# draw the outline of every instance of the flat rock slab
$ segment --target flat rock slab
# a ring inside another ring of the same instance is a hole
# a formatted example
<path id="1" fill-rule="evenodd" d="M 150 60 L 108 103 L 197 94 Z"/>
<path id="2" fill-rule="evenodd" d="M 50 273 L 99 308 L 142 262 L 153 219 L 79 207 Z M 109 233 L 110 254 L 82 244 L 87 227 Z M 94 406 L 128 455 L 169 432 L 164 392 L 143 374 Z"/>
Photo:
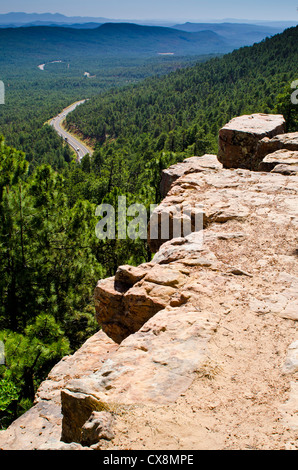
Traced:
<path id="1" fill-rule="evenodd" d="M 294 151 L 284 149 L 278 150 L 274 152 L 267 155 L 260 164 L 260 170 L 267 171 L 272 171 L 277 165 L 298 166 L 298 151 Z"/>
<path id="2" fill-rule="evenodd" d="M 169 190 L 172 184 L 180 177 L 185 174 L 202 171 L 209 169 L 218 170 L 222 169 L 222 164 L 218 160 L 216 156 L 217 155 L 207 154 L 200 157 L 191 157 L 184 160 L 183 162 L 173 165 L 167 169 L 163 170 L 162 175 L 161 184 L 160 188 L 162 197 L 165 197 Z"/>
<path id="3" fill-rule="evenodd" d="M 60 393 L 70 379 L 75 376 L 79 377 L 83 377 L 91 373 L 101 367 L 102 363 L 109 354 L 117 349 L 119 346 L 102 331 L 99 331 L 85 342 L 73 355 L 67 356 L 57 363 L 53 368 L 44 382 L 40 386 L 36 394 L 35 399 L 36 403 L 41 401 L 50 399 L 56 402 L 60 407 Z"/>
<path id="4" fill-rule="evenodd" d="M 298 165 L 291 165 L 279 164 L 275 166 L 273 170 L 271 170 L 271 173 L 279 173 L 285 175 L 290 175 L 294 176 L 298 175 Z"/>
<path id="5" fill-rule="evenodd" d="M 262 159 L 267 155 L 282 149 L 294 151 L 298 151 L 298 131 L 293 133 L 289 133 L 278 135 L 270 139 L 270 138 L 266 137 L 261 140 L 258 145 L 257 151 L 257 155 L 258 159 Z"/>
<path id="6" fill-rule="evenodd" d="M 94 295 L 97 321 L 105 333 L 112 338 L 115 342 L 120 343 L 128 336 L 139 330 L 150 318 L 170 304 L 172 298 L 176 293 L 179 288 L 185 284 L 187 277 L 185 273 L 185 269 L 175 269 L 175 267 L 160 266 L 153 263 L 144 264 L 141 268 L 130 269 L 126 266 L 119 267 L 115 277 L 105 279 L 98 282 Z M 123 281 L 116 281 L 120 278 Z"/>
<path id="7" fill-rule="evenodd" d="M 219 145 L 218 160 L 222 163 L 225 168 L 245 168 L 257 171 L 260 161 L 263 159 L 257 155 L 257 150 L 260 140 L 265 137 L 272 138 L 277 135 L 285 133 L 285 121 L 283 115 L 259 114 L 251 114 L 238 117 L 233 119 L 222 128 L 219 132 Z"/>
<path id="8" fill-rule="evenodd" d="M 38 448 L 46 442 L 48 443 L 60 441 L 62 421 L 61 407 L 50 401 L 49 402 L 43 401 L 33 407 L 14 422 L 12 424 L 7 430 L 0 432 L 0 450 L 33 450 Z"/>
<path id="9" fill-rule="evenodd" d="M 47 379 L 43 382 L 39 388 L 35 398 L 35 405 L 19 418 L 10 425 L 7 430 L 0 432 L 0 450 L 32 450 L 36 449 L 41 450 L 75 450 L 81 448 L 76 445 L 74 447 L 66 446 L 60 442 L 62 429 L 61 396 L 61 390 L 64 389 L 69 380 L 74 377 L 83 378 L 91 374 L 100 367 L 109 354 L 116 350 L 119 346 L 115 343 L 101 331 L 100 331 L 86 341 L 84 345 L 71 356 L 67 356 L 54 366 Z"/>
<path id="10" fill-rule="evenodd" d="M 185 258 L 202 256 L 202 250 L 207 248 L 203 243 L 203 238 L 207 227 L 217 225 L 224 226 L 232 221 L 248 222 L 250 218 L 259 215 L 262 219 L 269 217 L 271 221 L 276 220 L 279 224 L 292 222 L 298 225 L 297 198 L 297 177 L 284 175 L 258 172 L 252 172 L 243 169 L 231 170 L 224 169 L 218 172 L 210 170 L 199 174 L 186 174 L 179 178 L 173 185 L 167 196 L 154 210 L 150 219 L 148 243 L 152 252 L 156 253 L 153 261 L 160 264 L 174 261 L 180 258 Z M 184 226 L 183 208 L 189 204 L 192 220 L 195 216 L 198 209 L 202 215 L 202 225 L 205 230 L 195 231 L 192 226 L 192 233 L 185 236 L 177 236 L 172 243 L 173 225 L 179 226 L 176 221 L 180 219 L 181 234 Z M 153 232 L 162 233 L 161 228 L 163 221 L 168 217 L 170 229 L 168 240 L 163 237 L 151 239 L 150 235 L 153 223 Z M 271 204 L 274 193 L 275 205 Z M 209 261 L 214 261 L 208 256 Z M 285 194 L 285 184 L 287 189 Z"/>
<path id="11" fill-rule="evenodd" d="M 219 320 L 219 315 L 212 311 L 201 311 L 193 304 L 175 308 L 168 307 L 159 312 L 150 320 L 139 331 L 122 342 L 116 354 L 112 354 L 99 370 L 83 380 L 72 380 L 67 386 L 62 395 L 63 423 L 63 438 L 66 442 L 77 441 L 81 426 L 89 417 L 92 411 L 105 407 L 107 409 L 132 404 L 153 403 L 160 404 L 173 403 L 184 392 L 188 389 L 195 377 L 194 373 L 199 370 L 205 360 L 208 343 L 212 335 L 217 328 Z"/>

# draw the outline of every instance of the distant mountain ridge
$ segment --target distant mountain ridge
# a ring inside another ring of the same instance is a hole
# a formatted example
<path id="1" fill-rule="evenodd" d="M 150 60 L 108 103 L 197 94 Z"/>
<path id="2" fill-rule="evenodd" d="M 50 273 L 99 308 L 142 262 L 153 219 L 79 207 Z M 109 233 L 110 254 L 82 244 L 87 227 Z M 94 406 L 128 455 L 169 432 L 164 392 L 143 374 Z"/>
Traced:
<path id="1" fill-rule="evenodd" d="M 122 56 L 129 57 L 151 57 L 160 54 L 169 53 L 179 56 L 198 56 L 214 54 L 224 54 L 244 46 L 248 46 L 258 42 L 279 32 L 278 29 L 269 28 L 252 25 L 227 24 L 217 24 L 209 23 L 178 25 L 174 28 L 162 26 L 150 26 L 124 22 L 123 23 L 109 22 L 98 25 L 94 23 L 68 25 L 32 26 L 9 28 L 10 27 L 0 28 L 0 46 L 2 53 L 2 60 L 28 60 L 33 58 L 44 62 L 57 59 L 68 61 L 74 58 L 90 57 L 94 58 Z M 193 31 L 185 31 L 181 28 L 191 29 Z"/>
<path id="2" fill-rule="evenodd" d="M 3 53 L 2 61 L 6 56 L 8 60 L 16 57 L 21 58 L 35 58 L 39 60 L 52 60 L 58 57 L 62 60 L 70 60 L 70 58 L 112 56 L 143 56 L 151 57 L 160 53 L 172 53 L 176 55 L 198 55 L 224 53 L 231 51 L 233 47 L 223 37 L 212 31 L 202 31 L 194 33 L 185 32 L 170 28 L 154 26 L 144 26 L 127 23 L 106 23 L 94 29 L 79 29 L 59 26 L 53 27 L 45 26 L 0 29 L 0 48 Z"/>
<path id="3" fill-rule="evenodd" d="M 33 13 L 15 12 L 11 12 L 6 14 L 0 14 L 0 24 L 18 24 L 23 25 L 27 23 L 43 22 L 61 24 L 89 23 L 90 22 L 101 23 L 111 21 L 106 18 L 82 17 L 78 16 L 74 17 L 68 17 L 59 13 Z"/>
<path id="4" fill-rule="evenodd" d="M 174 21 L 160 20 L 154 20 L 114 19 L 102 17 L 85 17 L 77 16 L 69 17 L 59 13 L 34 13 L 14 12 L 10 12 L 12 13 L 0 14 L 0 26 L 7 25 L 14 27 L 18 26 L 31 25 L 67 25 L 78 24 L 82 25 L 88 23 L 93 23 L 100 24 L 108 22 L 115 22 L 119 23 L 123 22 L 134 23 L 145 25 L 151 25 L 172 26 Z"/>
<path id="5" fill-rule="evenodd" d="M 0 27 L 6 26 L 17 27 L 15 26 L 34 25 L 83 25 L 87 23 L 100 24 L 109 22 L 110 23 L 133 23 L 142 25 L 174 27 L 181 26 L 183 30 L 183 25 L 174 23 L 178 22 L 167 20 L 137 20 L 132 18 L 128 19 L 120 19 L 100 17 L 89 17 L 75 16 L 71 17 L 58 13 L 37 13 L 11 12 L 10 13 L 0 14 Z M 292 27 L 297 25 L 298 21 L 286 21 L 252 20 L 229 18 L 222 19 L 202 19 L 199 21 L 194 19 L 191 23 L 185 23 L 185 25 L 190 24 L 204 24 L 206 25 L 227 23 L 232 24 L 237 24 L 256 25 L 270 27 L 279 29 L 281 31 L 287 28 Z"/>
<path id="6" fill-rule="evenodd" d="M 43 21 L 36 21 L 36 22 L 21 24 L 12 23 L 6 24 L 1 24 L 0 22 L 0 28 L 3 29 L 10 28 L 31 27 L 41 26 L 60 27 L 68 28 L 81 29 L 93 29 L 97 28 L 103 24 L 104 24 L 104 22 L 100 23 L 95 23 L 91 22 L 85 23 L 76 23 L 72 24 L 64 23 L 59 23 Z"/>
<path id="7" fill-rule="evenodd" d="M 79 55 L 83 53 L 93 57 L 102 56 L 114 56 L 118 54 L 135 56 L 142 55 L 150 56 L 162 53 L 169 53 L 186 56 L 195 55 L 224 54 L 240 47 L 252 45 L 284 31 L 282 24 L 276 26 L 247 23 L 224 22 L 196 23 L 189 22 L 182 24 L 150 24 L 150 20 L 143 22 L 137 22 L 125 20 L 113 20 L 102 17 L 68 17 L 59 13 L 29 13 L 15 12 L 0 15 L 0 30 L 3 41 L 4 55 L 8 50 L 13 55 L 18 54 L 17 49 L 21 50 L 27 54 L 36 54 L 45 59 L 57 57 L 57 44 L 59 44 L 59 58 L 68 60 L 75 54 Z M 5 33 L 6 29 L 15 29 L 14 33 L 10 31 Z M 26 26 L 26 33 L 22 32 Z"/>
<path id="8" fill-rule="evenodd" d="M 186 22 L 188 23 L 174 25 L 173 28 L 179 30 L 193 33 L 206 30 L 212 31 L 218 34 L 234 45 L 236 48 L 244 45 L 251 45 L 255 42 L 259 42 L 266 37 L 269 37 L 282 32 L 285 28 L 241 23 L 194 23 Z"/>
<path id="9" fill-rule="evenodd" d="M 187 32 L 197 32 L 208 29 L 215 31 L 219 34 L 226 35 L 233 35 L 238 33 L 242 33 L 250 31 L 253 32 L 258 32 L 271 31 L 275 32 L 280 30 L 281 28 L 269 26 L 252 24 L 242 23 L 231 23 L 227 22 L 219 23 L 195 23 L 187 22 L 183 24 L 176 24 L 171 28 L 181 30 Z"/>

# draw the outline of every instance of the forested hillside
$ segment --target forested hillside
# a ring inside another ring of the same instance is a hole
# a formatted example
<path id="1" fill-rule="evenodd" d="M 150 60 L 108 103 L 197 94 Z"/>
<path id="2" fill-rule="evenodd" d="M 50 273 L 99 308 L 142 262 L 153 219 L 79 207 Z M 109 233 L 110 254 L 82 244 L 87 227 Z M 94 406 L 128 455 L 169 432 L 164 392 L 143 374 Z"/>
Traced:
<path id="1" fill-rule="evenodd" d="M 251 45 L 256 42 L 259 42 L 266 37 L 270 37 L 283 31 L 276 27 L 260 25 L 255 25 L 239 23 L 189 23 L 173 25 L 173 28 L 183 31 L 195 32 L 203 31 L 207 29 L 216 33 L 223 37 L 228 41 L 234 43 L 235 47 L 240 47 L 246 45 Z"/>
<path id="2" fill-rule="evenodd" d="M 150 204 L 160 201 L 159 184 L 162 169 L 187 157 L 217 151 L 217 137 L 219 128 L 232 117 L 243 113 L 282 112 L 286 117 L 289 130 L 298 129 L 297 107 L 290 102 L 290 85 L 297 77 L 298 26 L 252 47 L 243 48 L 228 55 L 173 72 L 168 75 L 147 79 L 137 84 L 128 84 L 123 88 L 106 86 L 104 94 L 97 81 L 89 100 L 66 119 L 68 127 L 93 143 L 95 150 L 92 157 L 87 156 L 78 164 L 72 160 L 70 152 L 48 126 L 43 126 L 45 117 L 64 103 L 63 92 L 50 88 L 50 73 L 37 80 L 12 82 L 8 95 L 13 101 L 13 106 L 1 109 L 1 129 L 6 139 L 0 141 L 0 250 L 1 267 L 0 288 L 0 340 L 5 343 L 6 363 L 0 366 L 0 426 L 5 426 L 30 406 L 36 389 L 54 364 L 63 356 L 76 350 L 97 328 L 94 319 L 93 290 L 98 278 L 112 276 L 119 265 L 127 263 L 137 265 L 152 258 L 144 240 L 98 240 L 95 235 L 95 209 L 101 202 L 109 202 L 117 209 L 117 195 L 127 196 L 127 206 L 135 202 L 145 204 L 149 211 Z M 67 100 L 83 98 L 80 93 L 92 89 L 91 83 L 65 77 L 62 82 Z M 119 85 L 119 79 L 110 72 L 109 79 Z M 19 114 L 18 103 L 23 103 Z"/>
<path id="3" fill-rule="evenodd" d="M 89 193 L 88 197 L 95 202 L 104 194 L 117 187 L 135 194 L 143 191 L 147 187 L 154 188 L 158 198 L 159 177 L 161 168 L 187 156 L 200 155 L 209 152 L 217 152 L 217 138 L 219 128 L 232 118 L 239 115 L 261 112 L 269 113 L 277 110 L 285 113 L 290 126 L 294 126 L 293 113 L 297 115 L 296 107 L 290 101 L 290 85 L 297 77 L 298 41 L 298 26 L 254 46 L 242 48 L 221 58 L 216 58 L 203 64 L 177 71 L 161 78 L 150 78 L 137 85 L 106 93 L 91 100 L 68 116 L 67 123 L 70 130 L 78 132 L 85 138 L 91 139 L 96 147 L 94 158 L 103 162 L 99 168 L 109 168 L 108 177 L 100 173 L 100 178 L 96 177 L 96 185 L 101 188 L 100 192 Z M 284 102 L 287 109 L 277 106 L 279 101 Z"/>
<path id="4" fill-rule="evenodd" d="M 54 60 L 58 55 L 61 60 L 68 61 L 82 57 L 95 59 L 109 57 L 116 58 L 120 56 L 131 57 L 153 57 L 161 53 L 173 53 L 177 55 L 195 55 L 215 53 L 223 53 L 233 50 L 234 45 L 213 31 L 202 31 L 191 33 L 165 27 L 147 26 L 142 26 L 134 24 L 107 23 L 93 29 L 83 29 L 43 26 L 0 29 L 0 39 L 1 61 L 8 60 L 12 63 L 17 59 L 30 60 L 44 59 L 49 61 Z"/>
<path id="5" fill-rule="evenodd" d="M 76 101 L 85 98 L 91 98 L 109 89 L 135 83 L 149 76 L 162 75 L 194 63 L 194 61 L 206 61 L 208 56 L 197 57 L 193 58 L 185 57 L 125 58 L 121 57 L 92 60 L 85 57 L 73 58 L 70 62 L 46 63 L 43 71 L 37 66 L 46 60 L 44 56 L 32 59 L 19 46 L 18 56 L 11 64 L 11 58 L 0 60 L 0 79 L 5 83 L 5 106 L 0 106 L 0 133 L 5 136 L 7 144 L 25 152 L 27 160 L 31 163 L 30 168 L 42 163 L 49 163 L 56 169 L 61 169 L 71 160 L 71 153 L 68 148 L 64 146 L 61 140 L 50 127 L 44 124 L 67 106 Z M 92 78 L 84 76 L 85 71 L 91 72 Z"/>

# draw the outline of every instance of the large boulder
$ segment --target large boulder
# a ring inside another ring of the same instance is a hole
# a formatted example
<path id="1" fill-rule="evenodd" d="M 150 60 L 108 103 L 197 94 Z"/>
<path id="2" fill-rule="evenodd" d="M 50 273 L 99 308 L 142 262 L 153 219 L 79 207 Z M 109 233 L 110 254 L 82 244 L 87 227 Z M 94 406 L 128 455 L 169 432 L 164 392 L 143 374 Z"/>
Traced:
<path id="1" fill-rule="evenodd" d="M 59 363 L 54 366 L 47 378 L 40 386 L 36 394 L 34 406 L 16 420 L 4 431 L 0 431 L 0 450 L 87 450 L 78 444 L 71 444 L 71 440 L 67 444 L 60 442 L 62 429 L 61 392 L 72 377 L 81 378 L 88 376 L 98 369 L 109 355 L 119 347 L 119 346 L 101 331 L 99 331 L 85 342 L 83 346 L 72 355 L 64 357 Z M 83 424 L 87 421 L 83 419 Z"/>
<path id="2" fill-rule="evenodd" d="M 259 166 L 260 170 L 268 171 L 272 171 L 276 166 L 283 165 L 283 172 L 285 172 L 287 166 L 287 170 L 294 173 L 298 171 L 289 167 L 298 167 L 298 151 L 293 151 L 282 149 L 269 154 L 263 159 Z M 279 172 L 281 172 L 279 168 Z"/>
<path id="3" fill-rule="evenodd" d="M 176 295 L 177 291 L 187 280 L 185 269 L 177 269 L 171 266 L 160 266 L 153 263 L 146 263 L 136 268 L 129 266 L 122 266 L 118 268 L 115 277 L 106 279 L 99 281 L 96 287 L 94 295 L 97 321 L 105 333 L 117 343 L 120 344 L 125 338 L 139 330 L 147 321 L 159 311 L 165 308 L 171 301 L 172 297 Z"/>
<path id="4" fill-rule="evenodd" d="M 219 131 L 219 145 L 218 160 L 222 163 L 225 168 L 244 168 L 256 171 L 259 169 L 259 164 L 262 158 L 257 155 L 257 150 L 259 142 L 265 137 L 272 138 L 277 135 L 285 133 L 285 121 L 283 115 L 259 114 L 253 114 L 251 115 L 246 115 L 234 118 Z"/>
<path id="5" fill-rule="evenodd" d="M 223 224 L 231 220 L 242 220 L 250 214 L 245 201 L 239 195 L 237 189 L 242 184 L 243 179 L 237 173 L 225 170 L 216 171 L 208 169 L 199 173 L 200 177 L 195 173 L 187 173 L 180 177 L 173 185 L 166 198 L 156 207 L 151 216 L 148 227 L 148 244 L 153 253 L 160 253 L 161 246 L 170 240 L 175 238 L 175 245 L 182 245 L 192 234 L 197 233 L 196 238 L 197 242 L 193 252 L 199 253 L 199 233 L 214 223 Z M 218 196 L 223 188 L 223 197 Z M 191 250 L 192 242 L 187 248 Z"/>
<path id="6" fill-rule="evenodd" d="M 268 155 L 282 149 L 292 151 L 298 151 L 298 131 L 293 133 L 289 133 L 278 135 L 270 139 L 269 137 L 265 137 L 259 141 L 257 149 L 257 160 L 261 160 Z"/>
<path id="7" fill-rule="evenodd" d="M 111 413 L 103 411 L 101 412 L 93 412 L 88 420 L 82 428 L 82 432 L 81 439 L 83 445 L 89 447 L 97 443 L 101 440 L 111 440 L 114 438 L 113 427 L 113 423 L 114 419 Z"/>

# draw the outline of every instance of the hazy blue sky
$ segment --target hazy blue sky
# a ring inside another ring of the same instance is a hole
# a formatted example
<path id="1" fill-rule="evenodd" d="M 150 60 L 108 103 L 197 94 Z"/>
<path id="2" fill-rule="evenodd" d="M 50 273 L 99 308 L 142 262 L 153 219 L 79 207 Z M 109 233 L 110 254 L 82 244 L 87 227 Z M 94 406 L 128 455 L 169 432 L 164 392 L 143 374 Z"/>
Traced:
<path id="1" fill-rule="evenodd" d="M 50 0 L 1 0 L 0 13 L 17 12 L 35 12 L 40 13 L 49 12 L 53 13 L 58 12 L 70 16 L 93 16 L 120 19 L 177 19 L 192 20 L 213 18 L 214 19 L 230 18 L 282 20 L 297 20 L 297 12 L 298 0 L 248 0 L 244 1 L 238 0 L 152 0 L 145 1 L 141 0 Z"/>

